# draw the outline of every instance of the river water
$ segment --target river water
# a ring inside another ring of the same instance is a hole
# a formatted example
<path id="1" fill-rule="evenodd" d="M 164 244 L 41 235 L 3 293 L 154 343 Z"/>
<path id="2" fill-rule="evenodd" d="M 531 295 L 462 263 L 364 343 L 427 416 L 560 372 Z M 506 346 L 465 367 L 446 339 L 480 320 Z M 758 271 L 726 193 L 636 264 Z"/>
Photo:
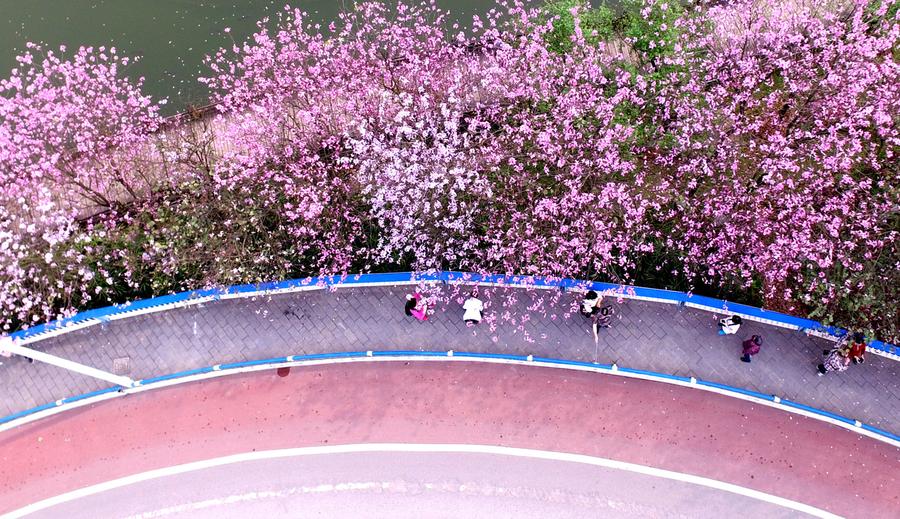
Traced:
<path id="1" fill-rule="evenodd" d="M 205 69 L 202 58 L 223 46 L 230 46 L 233 40 L 242 41 L 255 32 L 257 20 L 271 15 L 284 7 L 285 1 L 259 0 L 227 1 L 205 0 L 0 0 L 0 77 L 5 77 L 16 64 L 14 59 L 28 41 L 42 42 L 53 48 L 63 43 L 71 48 L 81 45 L 116 46 L 120 55 L 141 56 L 141 60 L 128 69 L 128 75 L 146 78 L 145 89 L 152 96 L 169 98 L 168 112 L 180 110 L 188 104 L 203 104 L 207 97 L 206 89 L 195 80 Z M 454 19 L 466 24 L 473 14 L 482 13 L 495 4 L 489 0 L 438 0 L 439 7 L 452 11 Z M 323 21 L 332 19 L 342 9 L 352 5 L 351 0 L 296 0 L 290 4 L 303 9 Z M 230 35 L 223 32 L 225 27 L 231 27 Z"/>

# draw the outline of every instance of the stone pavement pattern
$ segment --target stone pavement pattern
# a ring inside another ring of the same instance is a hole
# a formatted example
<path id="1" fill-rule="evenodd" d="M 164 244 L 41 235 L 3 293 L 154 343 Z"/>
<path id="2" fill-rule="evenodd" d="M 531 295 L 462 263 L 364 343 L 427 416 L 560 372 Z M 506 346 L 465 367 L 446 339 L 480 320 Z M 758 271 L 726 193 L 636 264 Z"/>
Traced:
<path id="1" fill-rule="evenodd" d="M 127 358 L 127 375 L 137 379 L 216 364 L 290 355 L 323 352 L 388 349 L 480 351 L 552 357 L 606 363 L 703 379 L 776 395 L 856 419 L 895 433 L 900 432 L 900 394 L 897 382 L 899 362 L 869 353 L 866 364 L 851 367 L 847 372 L 817 377 L 815 367 L 829 342 L 784 329 L 747 321 L 736 336 L 718 336 L 713 314 L 674 305 L 628 300 L 616 304 L 617 314 L 610 329 L 602 330 L 599 346 L 594 344 L 588 320 L 571 312 L 579 296 L 566 294 L 544 312 L 527 311 L 534 298 L 544 297 L 545 292 L 510 289 L 481 290 L 489 312 L 500 305 L 490 303 L 514 294 L 527 321 L 522 327 L 500 323 L 492 333 L 486 322 L 469 329 L 462 321 L 462 305 L 455 302 L 438 309 L 428 322 L 419 322 L 403 313 L 404 296 L 411 287 L 384 287 L 346 288 L 221 301 L 139 316 L 97 325 L 33 344 L 31 347 L 112 372 Z M 0 366 L 0 416 L 66 397 L 108 387 L 108 383 L 14 357 Z M 764 337 L 763 349 L 749 365 L 739 361 L 740 341 L 756 332 Z"/>

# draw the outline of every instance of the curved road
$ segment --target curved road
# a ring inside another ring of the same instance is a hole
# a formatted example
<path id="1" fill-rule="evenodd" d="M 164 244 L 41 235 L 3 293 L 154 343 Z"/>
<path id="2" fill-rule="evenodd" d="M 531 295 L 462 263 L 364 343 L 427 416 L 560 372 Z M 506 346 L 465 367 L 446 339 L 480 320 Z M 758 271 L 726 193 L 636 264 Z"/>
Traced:
<path id="1" fill-rule="evenodd" d="M 900 507 L 900 449 L 821 422 L 715 394 L 652 382 L 555 369 L 471 363 L 393 362 L 294 368 L 286 378 L 267 371 L 180 385 L 109 401 L 0 433 L 0 512 L 9 512 L 27 504 L 87 486 L 159 468 L 247 452 L 323 445 L 375 443 L 494 445 L 584 454 L 705 477 L 786 498 L 846 516 L 891 517 Z M 325 484 L 386 482 L 403 486 L 472 481 L 476 488 L 516 488 L 535 499 L 535 509 L 569 510 L 552 505 L 557 499 L 576 507 L 597 498 L 635 512 L 631 515 L 691 515 L 698 501 L 732 514 L 747 512 L 747 498 L 722 499 L 715 491 L 585 468 L 509 460 L 482 460 L 480 474 L 456 455 L 433 458 L 366 455 L 356 461 L 336 458 L 331 469 L 310 480 L 284 478 L 289 462 L 210 469 L 195 493 L 174 492 L 189 480 L 162 478 L 141 489 L 140 501 L 122 490 L 49 509 L 36 517 L 58 516 L 75 508 L 100 515 L 112 503 L 117 515 L 158 514 L 166 509 L 253 491 Z M 428 503 L 447 504 L 456 500 L 428 493 L 401 500 L 401 509 L 419 511 Z M 460 505 L 510 511 L 501 495 L 471 499 Z M 267 512 L 289 511 L 295 497 L 255 501 Z M 310 471 L 329 463 L 326 458 L 302 460 Z M 345 513 L 358 511 L 365 499 L 346 501 Z M 630 485 L 608 487 L 609 481 L 633 481 Z M 770 515 L 766 504 L 755 503 L 761 515 Z M 235 503 L 231 511 L 247 510 L 248 503 Z M 342 463 L 362 470 L 341 472 Z M 329 499 L 314 501 L 327 507 Z"/>

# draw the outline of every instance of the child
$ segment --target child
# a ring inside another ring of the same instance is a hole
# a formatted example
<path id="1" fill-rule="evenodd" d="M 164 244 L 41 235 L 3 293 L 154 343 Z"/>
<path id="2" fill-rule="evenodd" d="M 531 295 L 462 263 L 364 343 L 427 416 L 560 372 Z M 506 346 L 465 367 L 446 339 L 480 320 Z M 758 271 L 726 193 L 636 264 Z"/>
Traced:
<path id="1" fill-rule="evenodd" d="M 465 300 L 463 307 L 465 311 L 463 317 L 464 320 L 469 327 L 473 326 L 481 321 L 484 306 L 482 301 L 477 298 L 477 289 L 471 291 L 469 298 Z"/>
<path id="2" fill-rule="evenodd" d="M 751 357 L 759 353 L 762 343 L 762 337 L 758 335 L 754 335 L 749 339 L 744 341 L 742 345 L 742 354 L 741 361 L 749 363 L 751 361 Z"/>
<path id="3" fill-rule="evenodd" d="M 725 318 L 718 320 L 718 325 L 720 328 L 719 335 L 725 335 L 736 334 L 742 323 L 741 317 L 737 315 L 733 315 L 732 317 Z"/>
<path id="4" fill-rule="evenodd" d="M 13 342 L 12 338 L 7 336 L 0 336 L 0 356 L 5 357 L 11 357 L 12 353 L 5 348 L 6 345 L 12 346 Z M 4 363 L 0 362 L 0 366 Z"/>
<path id="5" fill-rule="evenodd" d="M 862 364 L 865 360 L 866 344 L 864 334 L 857 332 L 853 334 L 853 338 L 848 347 L 849 350 L 848 355 L 853 364 Z"/>
<path id="6" fill-rule="evenodd" d="M 615 313 L 613 308 L 610 304 L 602 307 L 597 306 L 592 321 L 592 329 L 595 341 L 595 345 L 599 340 L 599 328 L 610 328 L 611 316 Z"/>
<path id="7" fill-rule="evenodd" d="M 7 358 L 12 357 L 13 353 L 8 350 L 8 346 L 12 346 L 15 344 L 13 338 L 9 336 L 2 336 L 0 339 L 0 356 L 7 357 Z M 24 357 L 29 363 L 33 363 L 35 360 L 29 357 Z M 0 365 L 2 365 L 1 361 Z"/>

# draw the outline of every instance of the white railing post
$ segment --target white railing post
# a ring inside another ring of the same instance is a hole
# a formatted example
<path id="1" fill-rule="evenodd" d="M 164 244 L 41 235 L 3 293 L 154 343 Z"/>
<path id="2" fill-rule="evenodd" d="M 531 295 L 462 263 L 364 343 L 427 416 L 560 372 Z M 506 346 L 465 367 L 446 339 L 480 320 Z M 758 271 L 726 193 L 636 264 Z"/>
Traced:
<path id="1" fill-rule="evenodd" d="M 16 354 L 85 375 L 103 380 L 121 386 L 128 388 L 133 387 L 136 385 L 134 380 L 128 377 L 117 375 L 43 352 L 17 345 L 9 336 L 0 338 L 0 355 L 9 356 L 8 354 Z"/>

